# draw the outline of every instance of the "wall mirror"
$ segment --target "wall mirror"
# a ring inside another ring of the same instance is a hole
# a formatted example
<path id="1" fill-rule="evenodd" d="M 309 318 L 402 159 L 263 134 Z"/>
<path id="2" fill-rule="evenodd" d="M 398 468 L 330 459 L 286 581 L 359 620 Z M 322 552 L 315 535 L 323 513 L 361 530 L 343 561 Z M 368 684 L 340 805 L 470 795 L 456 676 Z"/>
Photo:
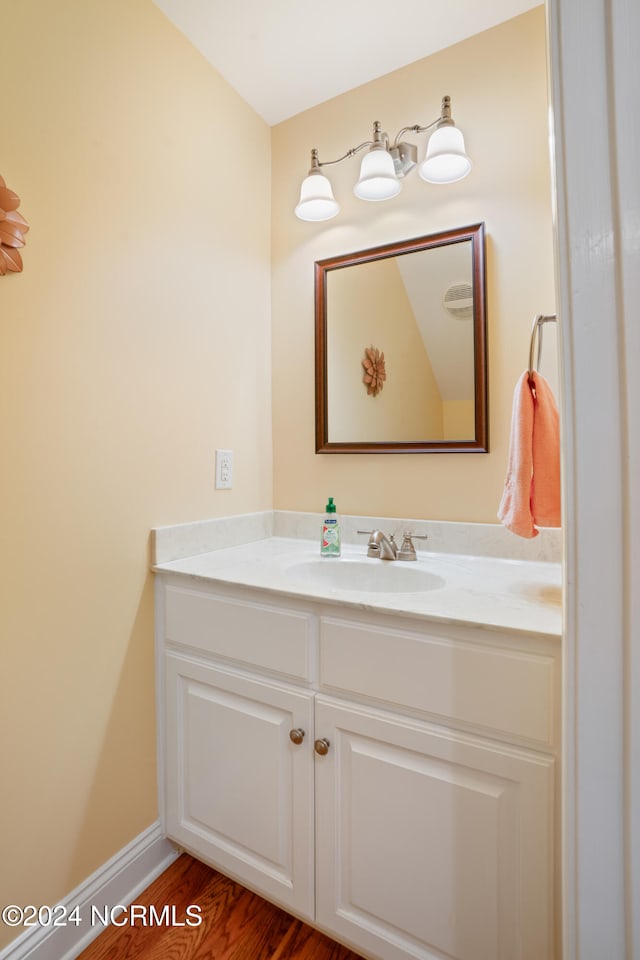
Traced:
<path id="1" fill-rule="evenodd" d="M 488 452 L 487 401 L 485 257 L 484 223 L 469 226 L 321 260 L 315 262 L 316 453 Z"/>

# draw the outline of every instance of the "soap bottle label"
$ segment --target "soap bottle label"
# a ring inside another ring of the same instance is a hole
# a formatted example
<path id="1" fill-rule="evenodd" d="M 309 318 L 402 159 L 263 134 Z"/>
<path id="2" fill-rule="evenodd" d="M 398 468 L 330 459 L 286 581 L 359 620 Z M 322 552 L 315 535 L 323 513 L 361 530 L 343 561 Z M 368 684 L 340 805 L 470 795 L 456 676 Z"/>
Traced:
<path id="1" fill-rule="evenodd" d="M 326 517 L 323 523 L 321 545 L 321 554 L 328 556 L 340 556 L 340 535 L 339 526 L 336 518 L 330 517 Z"/>

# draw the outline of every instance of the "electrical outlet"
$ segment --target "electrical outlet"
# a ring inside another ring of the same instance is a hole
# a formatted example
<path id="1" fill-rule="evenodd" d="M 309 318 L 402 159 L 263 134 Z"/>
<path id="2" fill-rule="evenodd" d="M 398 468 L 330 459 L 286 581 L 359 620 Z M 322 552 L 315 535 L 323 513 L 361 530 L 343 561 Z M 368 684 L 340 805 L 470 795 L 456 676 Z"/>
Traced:
<path id="1" fill-rule="evenodd" d="M 231 489 L 233 484 L 233 451 L 216 449 L 215 454 L 215 485 L 216 489 Z"/>

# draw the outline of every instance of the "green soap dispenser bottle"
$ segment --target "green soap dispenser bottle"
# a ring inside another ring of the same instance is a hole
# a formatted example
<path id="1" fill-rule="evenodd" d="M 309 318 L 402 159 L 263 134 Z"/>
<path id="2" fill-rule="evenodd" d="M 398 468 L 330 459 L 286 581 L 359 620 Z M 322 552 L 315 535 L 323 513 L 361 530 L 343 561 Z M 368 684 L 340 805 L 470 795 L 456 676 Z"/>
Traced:
<path id="1" fill-rule="evenodd" d="M 331 557 L 339 557 L 341 552 L 341 544 L 340 525 L 336 513 L 336 507 L 333 497 L 329 497 L 325 510 L 325 515 L 322 526 L 321 545 L 320 551 L 322 556 Z"/>

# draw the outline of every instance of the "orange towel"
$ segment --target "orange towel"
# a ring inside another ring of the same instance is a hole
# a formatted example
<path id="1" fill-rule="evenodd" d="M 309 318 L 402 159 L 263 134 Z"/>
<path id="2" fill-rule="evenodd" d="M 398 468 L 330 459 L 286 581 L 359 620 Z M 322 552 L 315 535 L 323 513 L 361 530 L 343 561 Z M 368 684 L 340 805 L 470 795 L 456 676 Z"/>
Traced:
<path id="1" fill-rule="evenodd" d="M 497 518 L 513 533 L 526 538 L 538 536 L 537 526 L 560 526 L 560 460 L 558 411 L 553 394 L 547 381 L 538 373 L 533 373 L 531 380 L 526 370 L 519 379 L 514 392 L 508 470 Z"/>
<path id="2" fill-rule="evenodd" d="M 533 454 L 533 471 L 531 489 L 531 502 L 534 523 L 538 526 L 547 527 L 559 527 L 561 523 L 561 501 L 559 417 L 555 398 L 549 384 L 541 374 L 534 372 L 532 376 L 534 396 L 534 413 L 532 446 Z"/>

